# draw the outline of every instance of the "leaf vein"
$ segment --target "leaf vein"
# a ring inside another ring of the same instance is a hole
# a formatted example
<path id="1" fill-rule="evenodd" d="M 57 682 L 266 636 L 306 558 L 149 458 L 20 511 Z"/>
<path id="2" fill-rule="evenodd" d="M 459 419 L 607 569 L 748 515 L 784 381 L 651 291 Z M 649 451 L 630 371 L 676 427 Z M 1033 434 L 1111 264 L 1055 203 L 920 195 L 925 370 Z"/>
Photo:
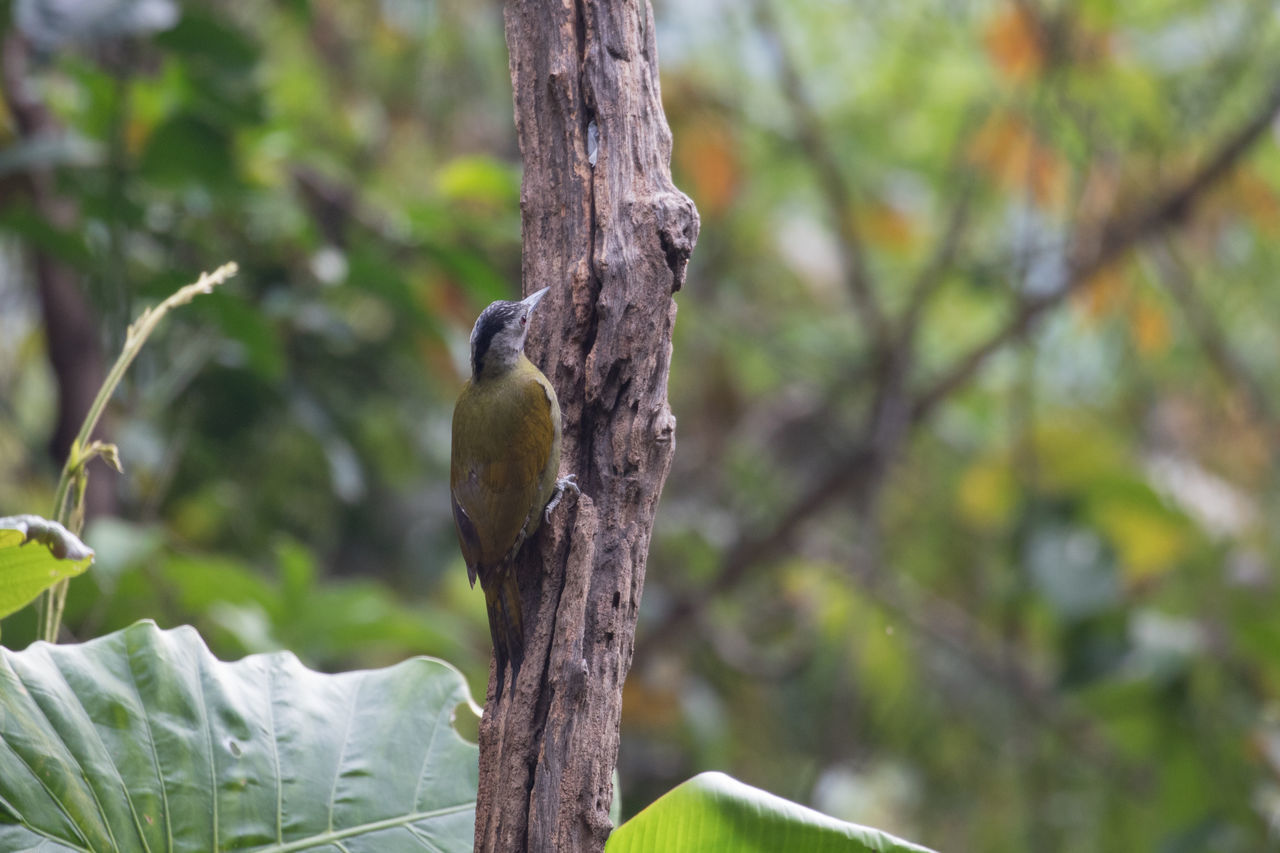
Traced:
<path id="1" fill-rule="evenodd" d="M 337 788 L 341 773 L 344 758 L 349 739 L 356 704 L 365 680 L 365 676 L 362 672 L 352 693 L 352 699 L 347 711 L 342 740 L 338 753 L 328 806 L 328 831 L 334 832 L 334 814 Z"/>
<path id="2" fill-rule="evenodd" d="M 66 816 L 79 838 L 92 850 L 93 846 L 92 841 L 88 840 L 81 830 L 76 818 L 72 817 L 56 794 L 45 784 L 45 780 L 36 772 L 36 768 L 31 766 L 18 750 L 10 747 L 10 751 L 18 757 L 18 761 L 22 762 L 36 779 L 40 781 L 40 785 L 54 802 L 58 806 L 58 810 Z M 58 743 L 63 747 L 63 751 L 79 772 L 88 789 L 93 798 L 93 803 L 97 808 L 97 812 L 102 818 L 102 822 L 106 823 L 106 816 L 102 809 L 102 804 L 97 801 L 97 794 L 84 775 L 84 769 L 76 756 L 70 749 L 63 739 L 59 738 Z M 18 672 L 10 667 L 9 671 L 13 673 L 14 677 L 23 687 L 32 704 L 44 719 L 48 727 L 47 731 L 55 731 L 54 722 L 49 717 L 40 703 L 36 701 L 36 693 L 32 693 L 32 686 L 27 683 Z M 54 669 L 59 669 L 55 662 Z M 114 836 L 111 836 L 111 841 L 115 841 Z M 110 827 L 108 827 L 108 834 L 110 835 Z M 8 743 L 4 743 L 8 747 Z"/>
<path id="3" fill-rule="evenodd" d="M 424 754 L 422 766 L 420 770 L 412 801 L 408 806 L 412 809 L 419 808 L 419 799 L 426 774 L 430 765 L 430 759 L 433 751 L 436 738 L 441 726 L 441 722 L 438 716 L 432 729 Z"/>
<path id="4" fill-rule="evenodd" d="M 218 838 L 219 825 L 217 776 L 213 744 L 212 724 L 208 714 L 208 700 L 205 692 L 204 677 L 207 663 L 201 655 L 198 659 L 198 669 L 196 681 L 200 697 L 199 708 L 203 720 L 206 745 L 209 762 L 212 832 L 212 850 L 217 851 L 219 847 Z"/>
<path id="5" fill-rule="evenodd" d="M 68 681 L 65 673 L 56 659 L 54 669 L 64 685 L 74 698 L 88 724 L 87 728 L 93 732 L 94 736 L 102 750 L 115 777 L 119 782 L 121 791 L 129 808 L 138 837 L 142 842 L 144 850 L 150 853 L 150 848 L 144 835 L 140 820 L 127 784 L 117 764 L 81 697 Z M 114 848 L 119 850 L 119 844 L 114 835 L 114 831 L 99 801 L 95 787 L 90 781 L 86 780 L 101 814 Z"/>
<path id="6" fill-rule="evenodd" d="M 148 711 L 137 682 L 137 675 L 133 666 L 133 650 L 127 634 L 125 642 L 130 685 L 142 711 L 142 719 L 146 732 L 147 742 L 160 786 L 160 790 L 168 853 L 173 852 L 173 834 L 167 795 L 167 783 L 163 773 Z"/>
<path id="7" fill-rule="evenodd" d="M 272 753 L 275 767 L 276 787 L 276 826 L 278 843 L 283 843 L 282 818 L 283 798 L 283 773 L 280 760 L 278 738 L 276 727 L 274 695 L 275 691 L 275 674 L 276 668 L 274 664 L 267 666 L 267 687 L 268 715 Z"/>
<path id="8" fill-rule="evenodd" d="M 424 812 L 414 812 L 406 814 L 319 834 L 305 839 L 258 849 L 255 853 L 293 853 L 315 847 L 336 844 L 342 840 L 387 829 L 407 826 L 421 821 L 439 818 L 474 809 L 474 801 Z"/>
<path id="9" fill-rule="evenodd" d="M 429 850 L 438 853 L 447 853 L 415 825 L 410 824 L 405 827 L 421 844 Z"/>

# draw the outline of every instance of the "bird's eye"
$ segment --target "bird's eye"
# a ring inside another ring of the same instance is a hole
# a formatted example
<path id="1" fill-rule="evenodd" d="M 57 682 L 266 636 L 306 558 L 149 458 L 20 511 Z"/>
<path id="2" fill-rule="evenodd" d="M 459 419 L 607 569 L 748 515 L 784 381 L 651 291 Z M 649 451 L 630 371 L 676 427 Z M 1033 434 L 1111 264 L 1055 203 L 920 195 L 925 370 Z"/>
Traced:
<path id="1" fill-rule="evenodd" d="M 522 327 L 526 325 L 527 321 L 527 315 L 525 315 L 520 318 L 520 324 Z"/>

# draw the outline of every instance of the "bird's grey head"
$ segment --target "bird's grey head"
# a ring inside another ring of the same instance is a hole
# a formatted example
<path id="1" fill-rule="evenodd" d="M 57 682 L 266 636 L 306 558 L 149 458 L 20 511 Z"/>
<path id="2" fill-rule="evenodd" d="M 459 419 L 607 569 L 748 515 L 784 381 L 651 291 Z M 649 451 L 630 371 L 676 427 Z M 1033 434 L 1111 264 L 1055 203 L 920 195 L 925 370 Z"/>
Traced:
<path id="1" fill-rule="evenodd" d="M 530 318 L 534 309 L 550 288 L 543 288 L 521 301 L 496 301 L 485 308 L 476 321 L 470 339 L 473 377 L 509 368 L 514 365 L 524 347 Z"/>

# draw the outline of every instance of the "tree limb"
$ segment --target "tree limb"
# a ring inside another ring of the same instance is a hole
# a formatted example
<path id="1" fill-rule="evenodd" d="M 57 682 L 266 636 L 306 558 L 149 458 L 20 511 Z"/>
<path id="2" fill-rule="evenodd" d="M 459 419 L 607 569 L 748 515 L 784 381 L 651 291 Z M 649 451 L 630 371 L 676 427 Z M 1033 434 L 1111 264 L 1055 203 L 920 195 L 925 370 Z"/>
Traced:
<path id="1" fill-rule="evenodd" d="M 1227 384 L 1239 393 L 1258 422 L 1266 426 L 1273 425 L 1273 414 L 1264 389 L 1246 367 L 1214 317 L 1213 312 L 1196 287 L 1189 270 L 1172 245 L 1166 241 L 1154 248 L 1153 256 L 1160 273 L 1158 279 L 1172 295 L 1209 362 Z"/>
<path id="2" fill-rule="evenodd" d="M 780 85 L 790 110 L 798 141 L 818 173 L 818 187 L 837 228 L 836 241 L 846 284 L 862 326 L 873 342 L 885 344 L 889 333 L 888 323 L 873 287 L 853 203 L 854 194 L 809 97 L 794 58 L 783 37 L 769 0 L 754 0 L 754 13 L 762 36 L 771 44 L 776 60 Z"/>
<path id="3" fill-rule="evenodd" d="M 917 423 L 926 419 L 939 404 L 969 382 L 990 357 L 1010 342 L 1025 335 L 1042 316 L 1088 282 L 1093 275 L 1151 237 L 1184 221 L 1200 198 L 1227 176 L 1268 130 L 1280 109 L 1280 80 L 1276 80 L 1264 100 L 1245 123 L 1223 141 L 1201 167 L 1181 182 L 1156 194 L 1137 214 L 1110 219 L 1095 226 L 1069 250 L 1067 271 L 1063 283 L 1044 294 L 1023 298 L 1004 325 L 960 358 L 929 387 L 917 396 L 912 406 L 911 420 Z"/>
<path id="4" fill-rule="evenodd" d="M 965 385 L 995 352 L 1026 334 L 1043 315 L 1085 284 L 1091 276 L 1147 239 L 1185 220 L 1199 200 L 1224 178 L 1262 137 L 1280 108 L 1280 80 L 1276 81 L 1259 108 L 1233 133 L 1228 136 L 1198 170 L 1179 183 L 1153 195 L 1153 200 L 1129 217 L 1111 219 L 1089 230 L 1090 238 L 1076 240 L 1067 275 L 1062 284 L 1042 296 L 1024 298 L 1005 325 L 954 363 L 935 383 L 909 401 L 902 427 L 908 432 L 927 420 L 940 404 Z M 864 503 L 875 484 L 874 471 L 883 470 L 887 461 L 869 439 L 875 428 L 870 429 L 830 466 L 827 474 L 804 490 L 767 531 L 743 535 L 729 550 L 706 588 L 676 601 L 651 632 L 661 642 L 671 641 L 708 595 L 722 594 L 746 578 L 752 568 L 778 556 L 788 546 L 804 522 L 841 497 Z M 877 385 L 878 392 L 884 399 L 886 390 Z M 898 447 L 907 439 L 900 435 Z M 877 421 L 873 410 L 870 423 Z"/>
<path id="5" fill-rule="evenodd" d="M 952 207 L 947 226 L 932 255 L 917 275 L 909 288 L 907 306 L 899 325 L 898 346 L 913 352 L 915 336 L 926 305 L 942 284 L 955 259 L 968 222 L 973 190 L 973 181 L 965 180 L 961 188 L 960 193 Z"/>

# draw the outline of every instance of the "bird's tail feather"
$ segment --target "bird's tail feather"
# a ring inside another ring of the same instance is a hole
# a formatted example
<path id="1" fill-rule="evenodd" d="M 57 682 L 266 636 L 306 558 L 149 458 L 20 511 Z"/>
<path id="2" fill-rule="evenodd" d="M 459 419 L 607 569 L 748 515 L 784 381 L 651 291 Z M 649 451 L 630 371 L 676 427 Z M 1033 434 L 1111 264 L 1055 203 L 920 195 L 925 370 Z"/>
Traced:
<path id="1" fill-rule="evenodd" d="M 496 581 L 484 589 L 496 666 L 496 685 L 495 702 L 502 697 L 507 663 L 511 664 L 513 684 L 523 659 L 523 628 L 521 595 L 514 570 L 507 566 Z"/>

